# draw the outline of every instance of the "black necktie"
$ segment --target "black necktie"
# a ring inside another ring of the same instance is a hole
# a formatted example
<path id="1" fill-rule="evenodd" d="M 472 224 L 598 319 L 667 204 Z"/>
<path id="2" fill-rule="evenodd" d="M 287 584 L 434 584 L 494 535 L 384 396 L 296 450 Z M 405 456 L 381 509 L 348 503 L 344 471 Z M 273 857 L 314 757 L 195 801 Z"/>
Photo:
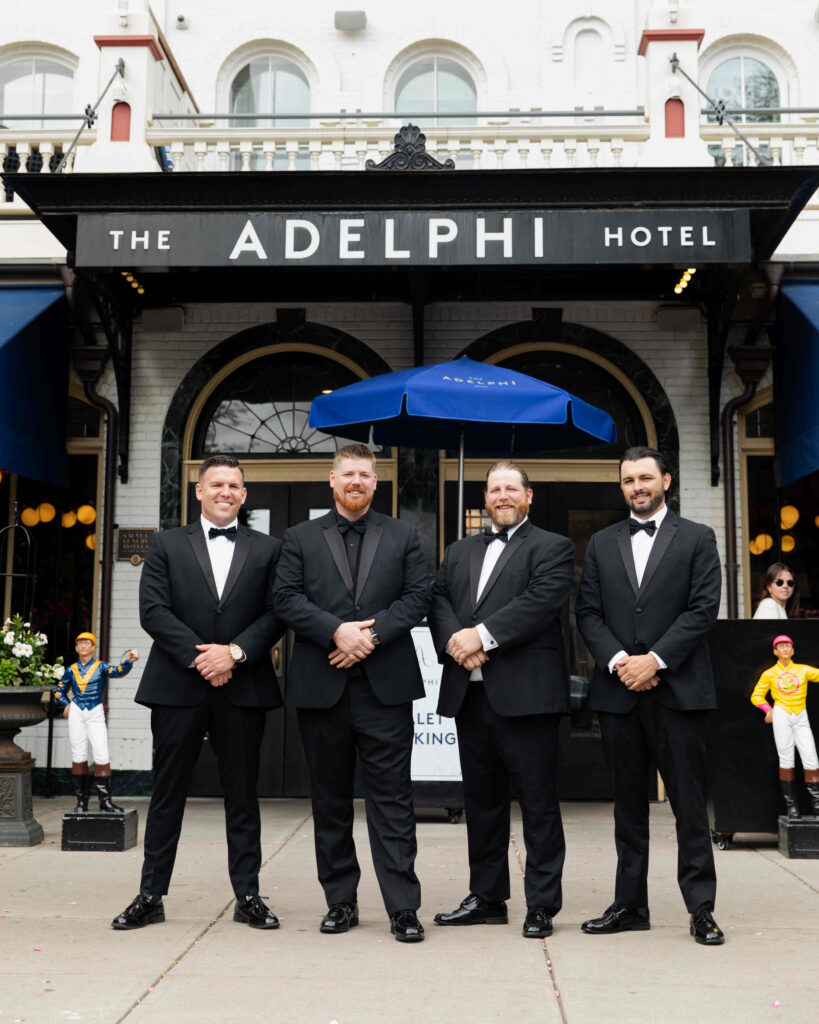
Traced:
<path id="1" fill-rule="evenodd" d="M 653 536 L 657 528 L 655 521 L 639 521 L 634 518 L 629 518 L 629 529 L 632 536 L 642 530 L 644 530 L 649 536 Z"/>
<path id="2" fill-rule="evenodd" d="M 483 535 L 484 541 L 487 545 L 495 540 L 499 540 L 504 543 L 505 543 L 509 540 L 508 533 L 506 528 L 497 532 L 493 532 L 491 528 L 487 527 L 484 531 Z"/>
<path id="3" fill-rule="evenodd" d="M 366 520 L 360 520 L 353 522 L 348 520 L 338 521 L 337 527 L 343 537 L 350 529 L 363 536 L 367 527 Z"/>
<path id="4" fill-rule="evenodd" d="M 237 534 L 237 527 L 235 526 L 228 528 L 221 528 L 210 527 L 208 534 L 209 540 L 219 536 L 223 536 L 231 542 L 235 542 Z"/>

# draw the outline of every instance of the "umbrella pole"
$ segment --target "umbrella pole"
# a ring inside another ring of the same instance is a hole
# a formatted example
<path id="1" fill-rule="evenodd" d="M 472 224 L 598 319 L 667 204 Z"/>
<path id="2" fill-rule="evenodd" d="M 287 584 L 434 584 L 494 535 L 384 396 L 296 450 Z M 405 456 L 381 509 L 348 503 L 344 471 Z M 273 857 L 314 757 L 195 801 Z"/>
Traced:
<path id="1" fill-rule="evenodd" d="M 464 428 L 462 424 L 460 432 L 459 463 L 458 478 L 458 515 L 457 540 L 463 539 L 464 525 Z"/>

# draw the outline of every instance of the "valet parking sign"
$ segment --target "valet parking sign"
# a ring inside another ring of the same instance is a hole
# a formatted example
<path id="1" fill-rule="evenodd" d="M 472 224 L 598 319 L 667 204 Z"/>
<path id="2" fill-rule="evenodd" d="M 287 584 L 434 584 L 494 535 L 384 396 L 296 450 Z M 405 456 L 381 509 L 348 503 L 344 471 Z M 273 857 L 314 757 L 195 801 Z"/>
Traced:
<path id="1" fill-rule="evenodd" d="M 253 267 L 315 266 L 327 267 L 398 266 L 447 266 L 662 263 L 687 265 L 720 262 L 747 262 L 751 256 L 749 210 L 552 211 L 450 211 L 250 212 L 230 213 L 212 212 L 80 215 L 78 222 L 76 266 L 91 268 Z"/>
<path id="2" fill-rule="evenodd" d="M 461 777 L 455 720 L 437 715 L 436 708 L 439 694 L 442 669 L 437 657 L 429 628 L 420 625 L 411 631 L 426 693 L 424 697 L 413 701 L 414 737 L 411 767 L 412 780 L 417 781 L 460 781 Z"/>

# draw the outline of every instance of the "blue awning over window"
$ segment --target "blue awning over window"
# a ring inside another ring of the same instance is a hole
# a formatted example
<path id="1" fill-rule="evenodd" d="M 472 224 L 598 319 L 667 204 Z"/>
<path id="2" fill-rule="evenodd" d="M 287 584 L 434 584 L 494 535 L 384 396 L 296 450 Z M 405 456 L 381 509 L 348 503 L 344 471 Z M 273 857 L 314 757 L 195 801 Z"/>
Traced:
<path id="1" fill-rule="evenodd" d="M 819 281 L 791 281 L 782 284 L 780 307 L 777 323 L 774 368 L 776 423 L 776 450 L 775 469 L 778 486 L 784 486 L 819 469 Z"/>
<path id="2" fill-rule="evenodd" d="M 59 287 L 0 288 L 0 469 L 12 472 L 57 486 L 67 486 L 66 419 L 68 380 L 67 316 L 64 290 Z"/>

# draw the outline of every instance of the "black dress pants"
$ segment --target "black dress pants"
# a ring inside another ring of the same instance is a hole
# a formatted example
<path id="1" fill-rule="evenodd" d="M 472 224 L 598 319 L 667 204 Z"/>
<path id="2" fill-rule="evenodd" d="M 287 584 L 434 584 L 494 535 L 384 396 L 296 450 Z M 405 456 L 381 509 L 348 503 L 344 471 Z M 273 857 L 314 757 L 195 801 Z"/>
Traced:
<path id="1" fill-rule="evenodd" d="M 265 723 L 265 710 L 236 706 L 226 696 L 224 687 L 209 686 L 204 701 L 193 707 L 153 706 L 151 716 L 154 750 L 154 788 L 146 820 L 141 891 L 161 895 L 167 893 L 174 865 L 188 791 L 193 771 L 199 756 L 204 735 L 208 733 L 217 759 L 224 797 L 229 875 L 234 892 L 238 898 L 258 892 L 258 875 L 261 863 L 260 816 L 256 789 L 259 765 L 259 750 Z"/>
<path id="2" fill-rule="evenodd" d="M 716 876 L 707 806 L 706 779 L 706 744 L 707 712 L 674 710 L 660 704 L 653 689 L 640 694 L 636 707 L 627 713 L 598 712 L 603 743 L 613 784 L 616 852 L 618 859 L 614 901 L 630 910 L 648 907 L 647 879 L 649 858 L 649 776 L 652 758 L 661 773 L 675 818 L 678 849 L 678 883 L 689 913 L 704 905 L 713 910 L 716 893 Z"/>
<path id="3" fill-rule="evenodd" d="M 411 701 L 388 707 L 376 698 L 363 671 L 349 677 L 340 701 L 331 708 L 298 709 L 299 724 L 310 773 L 318 876 L 328 904 L 356 901 L 360 870 L 353 837 L 354 808 L 353 803 L 356 754 L 359 760 L 366 794 L 365 805 L 370 845 L 374 867 L 388 915 L 404 909 L 418 910 L 421 901 L 420 886 L 413 866 L 417 852 L 410 766 L 414 732 Z"/>
<path id="4" fill-rule="evenodd" d="M 554 916 L 562 906 L 562 872 L 565 856 L 565 843 L 557 791 L 557 766 L 559 714 L 543 714 L 507 717 L 498 715 L 491 707 L 482 682 L 471 682 L 456 720 L 464 790 L 470 872 L 470 891 L 490 902 L 501 901 L 510 898 L 508 855 L 510 832 L 510 782 L 518 796 L 522 814 L 526 861 L 524 884 L 527 906 L 541 906 Z"/>

